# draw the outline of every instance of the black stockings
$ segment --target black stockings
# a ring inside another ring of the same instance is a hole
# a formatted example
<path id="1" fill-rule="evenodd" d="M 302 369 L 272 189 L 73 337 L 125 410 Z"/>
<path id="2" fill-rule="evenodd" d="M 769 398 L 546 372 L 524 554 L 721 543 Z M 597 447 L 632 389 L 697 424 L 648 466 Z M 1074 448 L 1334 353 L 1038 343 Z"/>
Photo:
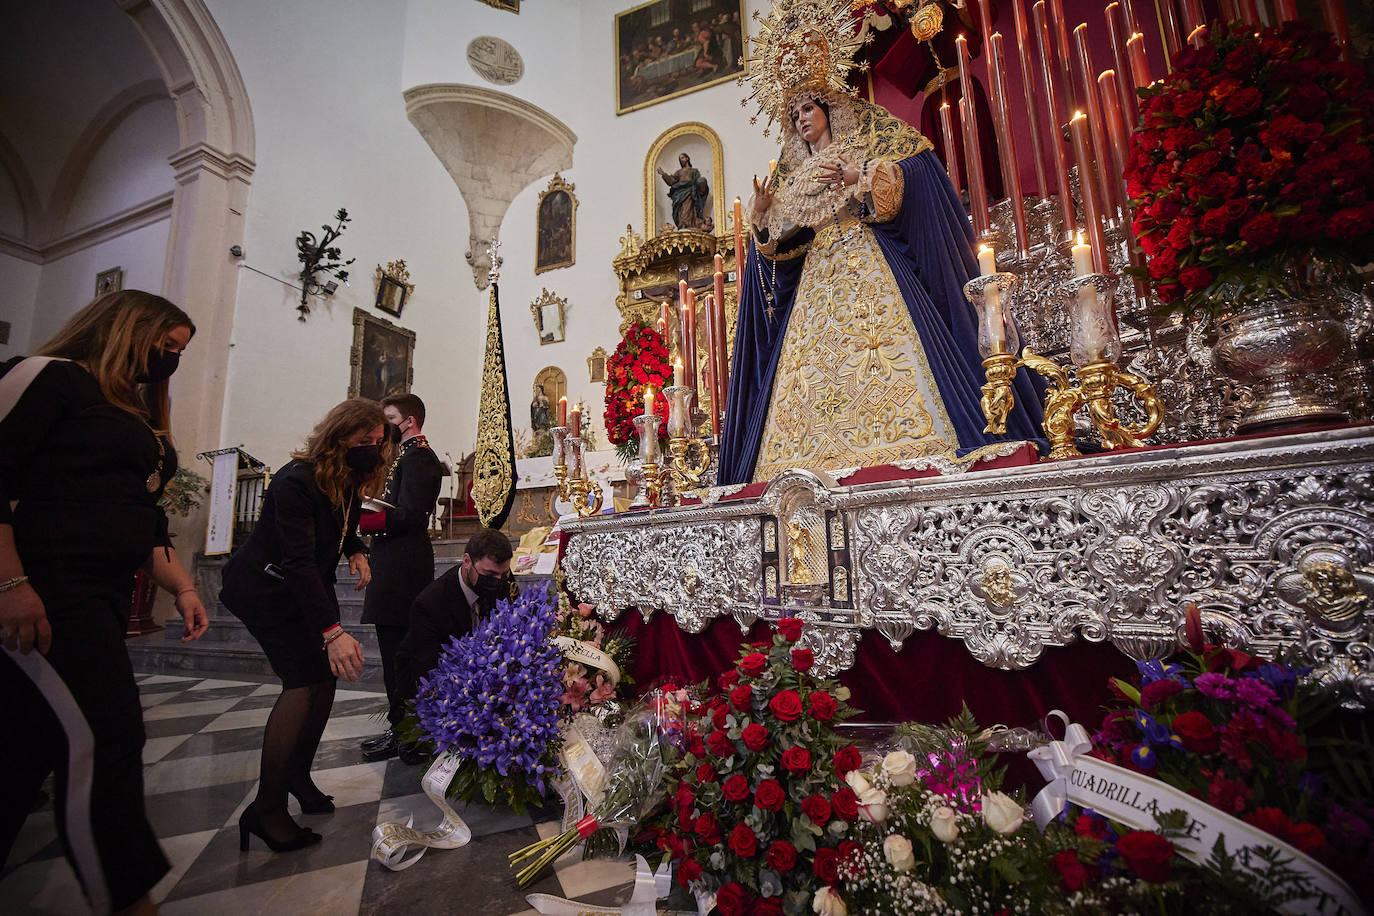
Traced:
<path id="1" fill-rule="evenodd" d="M 253 804 L 265 830 L 280 842 L 290 840 L 300 829 L 287 812 L 288 790 L 307 803 L 324 797 L 311 778 L 310 769 L 333 704 L 336 682 L 331 680 L 298 688 L 284 689 L 276 701 L 265 728 L 262 749 L 258 794 Z"/>

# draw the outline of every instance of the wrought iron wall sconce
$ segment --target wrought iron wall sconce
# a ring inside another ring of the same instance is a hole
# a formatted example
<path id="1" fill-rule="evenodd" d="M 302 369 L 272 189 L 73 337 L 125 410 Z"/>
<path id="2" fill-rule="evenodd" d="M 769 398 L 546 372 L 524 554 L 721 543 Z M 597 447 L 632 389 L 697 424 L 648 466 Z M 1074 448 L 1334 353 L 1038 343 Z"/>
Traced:
<path id="1" fill-rule="evenodd" d="M 333 244 L 341 235 L 350 219 L 345 208 L 340 208 L 335 215 L 337 226 L 322 225 L 322 234 L 318 241 L 313 233 L 303 230 L 296 240 L 298 259 L 302 265 L 299 277 L 301 284 L 301 300 L 297 307 L 300 321 L 304 322 L 310 311 L 308 300 L 309 295 L 329 296 L 338 289 L 338 281 L 348 285 L 348 272 L 345 268 L 357 259 L 352 258 L 341 262 L 341 249 Z M 319 274 L 333 277 L 337 280 L 320 281 Z"/>

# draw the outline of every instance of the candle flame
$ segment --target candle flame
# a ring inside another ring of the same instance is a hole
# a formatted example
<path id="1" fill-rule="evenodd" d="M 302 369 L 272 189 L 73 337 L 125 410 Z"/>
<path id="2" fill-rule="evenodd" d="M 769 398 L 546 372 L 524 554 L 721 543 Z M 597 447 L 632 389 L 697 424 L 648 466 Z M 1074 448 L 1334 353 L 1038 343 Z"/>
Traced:
<path id="1" fill-rule="evenodd" d="M 1075 35 L 1081 30 L 1086 31 L 1088 23 L 1084 22 L 1075 27 L 1073 31 L 1074 31 Z"/>
<path id="2" fill-rule="evenodd" d="M 674 362 L 675 368 L 682 368 L 682 363 L 681 358 L 677 358 Z"/>
<path id="3" fill-rule="evenodd" d="M 1077 120 L 1085 117 L 1085 114 L 1080 110 L 1076 110 L 1072 117 L 1071 116 L 1071 121 Z"/>
<path id="4" fill-rule="evenodd" d="M 1076 245 L 1081 245 L 1085 244 L 1084 239 L 1084 234 L 1082 230 L 1076 230 Z"/>

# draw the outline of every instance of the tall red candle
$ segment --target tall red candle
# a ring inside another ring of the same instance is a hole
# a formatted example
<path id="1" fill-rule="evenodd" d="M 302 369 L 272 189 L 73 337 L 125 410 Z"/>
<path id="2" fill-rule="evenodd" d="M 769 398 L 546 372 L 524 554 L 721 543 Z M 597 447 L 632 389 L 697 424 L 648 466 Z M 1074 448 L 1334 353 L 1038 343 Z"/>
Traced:
<path id="1" fill-rule="evenodd" d="M 716 362 L 717 356 L 715 345 L 715 326 L 714 293 L 708 293 L 705 302 L 705 310 L 707 349 L 707 356 L 705 362 L 707 399 L 709 403 L 709 415 L 712 435 L 719 435 L 719 411 Z"/>
<path id="2" fill-rule="evenodd" d="M 1049 21 L 1055 41 L 1055 53 L 1059 69 L 1060 89 L 1063 94 L 1061 101 L 1065 112 L 1080 109 L 1083 104 L 1079 97 L 1079 87 L 1074 83 L 1071 66 L 1071 54 L 1066 21 L 1063 10 L 1062 0 L 1048 0 Z"/>
<path id="3" fill-rule="evenodd" d="M 1323 17 L 1326 27 L 1335 37 L 1343 58 L 1349 60 L 1350 35 L 1348 23 L 1344 7 L 1344 0 L 1320 0 Z"/>
<path id="4" fill-rule="evenodd" d="M 1036 178 L 1036 195 L 1042 198 L 1048 194 L 1045 163 L 1046 153 L 1044 147 L 1045 141 L 1041 120 L 1041 108 L 1038 98 L 1037 83 L 1034 72 L 1034 57 L 1030 52 L 1031 44 L 1024 6 L 1024 0 L 1012 0 L 1014 25 L 1023 86 L 1025 90 L 1027 122 L 1032 139 L 1031 149 Z"/>
<path id="5" fill-rule="evenodd" d="M 1277 18 L 1280 24 L 1297 19 L 1298 15 L 1296 3 L 1296 0 L 1276 0 L 1275 5 Z"/>
<path id="6" fill-rule="evenodd" d="M 1128 200 L 1124 176 L 1129 146 L 1129 135 L 1118 103 L 1117 74 L 1111 70 L 1107 70 L 1098 75 L 1099 92 L 1110 150 L 1110 163 L 1113 171 L 1109 181 L 1118 200 L 1122 202 L 1122 211 L 1129 211 Z"/>
<path id="7" fill-rule="evenodd" d="M 726 359 L 724 347 L 724 329 L 722 325 L 724 297 L 724 282 L 723 261 L 721 255 L 715 255 L 714 260 L 714 295 L 708 307 L 709 325 L 708 346 L 711 352 L 708 362 L 713 366 L 714 377 L 712 391 L 713 434 L 719 435 L 719 427 L 721 407 L 725 398 L 725 387 L 722 381 L 723 369 Z"/>
<path id="8" fill-rule="evenodd" d="M 719 406 L 718 413 L 723 414 L 728 398 L 730 372 L 729 367 L 730 354 L 728 343 L 728 321 L 725 302 L 722 296 L 713 303 L 716 311 L 715 322 L 715 328 L 717 336 L 716 348 L 718 353 L 717 368 L 717 382 L 719 390 Z"/>
<path id="9" fill-rule="evenodd" d="M 689 388 L 697 389 L 698 381 L 696 329 L 696 301 L 695 290 L 688 288 L 686 295 L 686 301 L 684 317 L 684 340 L 683 357 L 686 383 Z"/>
<path id="10" fill-rule="evenodd" d="M 944 146 L 947 173 L 952 186 L 958 191 L 962 186 L 962 177 L 959 164 L 958 148 L 955 142 L 954 135 L 951 110 L 948 101 L 943 101 L 940 106 L 939 113 L 942 139 Z"/>
<path id="11" fill-rule="evenodd" d="M 1023 258 L 1028 255 L 1029 247 L 1023 196 L 1018 159 L 1012 131 L 1005 74 L 1005 60 L 1002 35 L 995 31 L 988 39 L 989 56 L 988 61 L 995 130 L 999 147 L 999 158 L 1004 189 L 1010 201 L 1017 256 Z"/>
<path id="12" fill-rule="evenodd" d="M 742 287 L 746 263 L 745 248 L 743 237 L 743 223 L 741 198 L 736 197 L 733 207 L 734 225 L 735 231 L 734 235 L 736 282 L 736 297 L 739 302 L 742 295 Z"/>
<path id="13" fill-rule="evenodd" d="M 1148 61 L 1144 46 L 1144 37 L 1142 33 L 1134 32 L 1127 41 L 1127 49 L 1131 82 L 1135 88 L 1142 88 L 1150 85 L 1152 81 L 1150 75 Z M 1134 96 L 1137 100 L 1137 112 L 1138 110 L 1138 96 Z"/>
<path id="14" fill-rule="evenodd" d="M 1075 27 L 1073 37 L 1077 59 L 1083 78 L 1081 96 L 1086 104 L 1086 110 L 1094 154 L 1094 162 L 1098 164 L 1099 184 L 1104 216 L 1110 219 L 1118 202 L 1114 187 L 1105 174 L 1110 168 L 1109 141 L 1107 137 L 1095 80 L 1095 74 L 1088 45 L 1086 22 Z M 1080 184 L 1085 179 L 1080 172 Z"/>
<path id="15" fill-rule="evenodd" d="M 1137 125 L 1138 115 L 1134 85 L 1130 78 L 1130 70 L 1129 55 L 1126 42 L 1129 34 L 1124 11 L 1119 2 L 1113 2 L 1104 9 L 1105 16 L 1116 65 L 1116 73 L 1120 75 L 1120 79 L 1116 80 L 1118 107 L 1128 132 L 1133 131 Z"/>
<path id="16" fill-rule="evenodd" d="M 1242 22 L 1250 29 L 1257 31 L 1261 28 L 1261 23 L 1256 0 L 1240 0 L 1239 7 L 1239 15 Z"/>
<path id="17" fill-rule="evenodd" d="M 659 320 L 660 328 L 664 346 L 671 352 L 672 342 L 671 338 L 672 318 L 672 309 L 669 302 L 666 300 L 661 303 L 661 315 Z"/>
<path id="18" fill-rule="evenodd" d="M 1038 41 L 1048 117 L 1049 138 L 1059 193 L 1059 200 L 1064 233 L 1071 238 L 1077 224 L 1069 177 L 1069 165 L 1062 132 L 1066 121 L 1055 82 L 1055 69 L 1052 64 L 1053 54 L 1045 0 L 1037 0 L 1032 9 Z"/>
<path id="19" fill-rule="evenodd" d="M 1070 133 L 1078 166 L 1085 215 L 1086 231 L 1092 254 L 1094 273 L 1107 273 L 1106 246 L 1102 223 L 1102 207 L 1096 172 L 1091 149 L 1090 131 L 1087 119 L 1083 112 L 1077 111 L 1069 121 Z"/>
<path id="20" fill-rule="evenodd" d="M 1172 0 L 1155 0 L 1156 11 L 1159 19 L 1162 41 L 1165 52 L 1167 70 L 1172 71 L 1172 61 L 1174 57 L 1183 47 L 1183 40 Z"/>
<path id="21" fill-rule="evenodd" d="M 990 230 L 990 222 L 986 188 L 982 167 L 978 128 L 969 87 L 973 86 L 970 60 L 965 36 L 961 34 L 956 37 L 956 44 L 961 83 L 964 90 L 959 103 L 969 193 L 975 234 L 981 236 Z"/>
<path id="22" fill-rule="evenodd" d="M 1190 35 L 1198 28 L 1206 25 L 1206 19 L 1201 0 L 1183 0 L 1183 9 L 1184 31 Z"/>
<path id="23" fill-rule="evenodd" d="M 1238 5 L 1236 0 L 1219 0 L 1219 4 L 1222 20 L 1229 23 L 1240 20 Z"/>

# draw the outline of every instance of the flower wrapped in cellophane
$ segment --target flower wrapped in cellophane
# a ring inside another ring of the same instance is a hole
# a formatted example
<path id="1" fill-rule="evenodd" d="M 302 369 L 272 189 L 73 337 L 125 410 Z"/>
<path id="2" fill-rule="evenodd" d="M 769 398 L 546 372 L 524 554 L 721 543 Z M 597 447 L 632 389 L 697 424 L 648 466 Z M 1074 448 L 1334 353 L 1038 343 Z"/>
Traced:
<path id="1" fill-rule="evenodd" d="M 667 800 L 672 771 L 682 757 L 687 741 L 685 707 L 690 701 L 687 692 L 669 684 L 649 693 L 615 730 L 615 739 L 606 765 L 607 779 L 603 796 L 593 813 L 583 818 L 572 828 L 554 837 L 539 841 L 509 855 L 510 865 L 528 862 L 517 875 L 517 883 L 523 887 L 534 881 L 544 869 L 579 842 L 590 839 L 601 830 L 613 830 L 623 835 L 647 818 Z"/>
<path id="2" fill-rule="evenodd" d="M 604 726 L 613 727 L 619 724 L 625 709 L 624 700 L 627 690 L 635 683 L 629 669 L 633 662 L 635 639 L 620 630 L 607 630 L 606 625 L 595 618 L 595 605 L 585 603 L 573 604 L 561 593 L 553 639 L 565 658 L 562 674 L 563 691 L 560 697 L 560 716 L 566 719 L 581 713 L 592 713 Z"/>
<path id="3" fill-rule="evenodd" d="M 514 599 L 497 602 L 494 611 L 468 635 L 453 639 L 441 653 L 437 665 L 420 684 L 414 706 L 420 727 L 439 752 L 450 753 L 461 759 L 447 794 L 468 801 L 480 793 L 487 803 L 506 803 L 518 812 L 543 798 L 558 767 L 557 754 L 561 740 L 558 716 L 563 685 L 563 656 L 550 638 L 555 626 L 555 601 L 547 592 L 531 589 Z"/>

